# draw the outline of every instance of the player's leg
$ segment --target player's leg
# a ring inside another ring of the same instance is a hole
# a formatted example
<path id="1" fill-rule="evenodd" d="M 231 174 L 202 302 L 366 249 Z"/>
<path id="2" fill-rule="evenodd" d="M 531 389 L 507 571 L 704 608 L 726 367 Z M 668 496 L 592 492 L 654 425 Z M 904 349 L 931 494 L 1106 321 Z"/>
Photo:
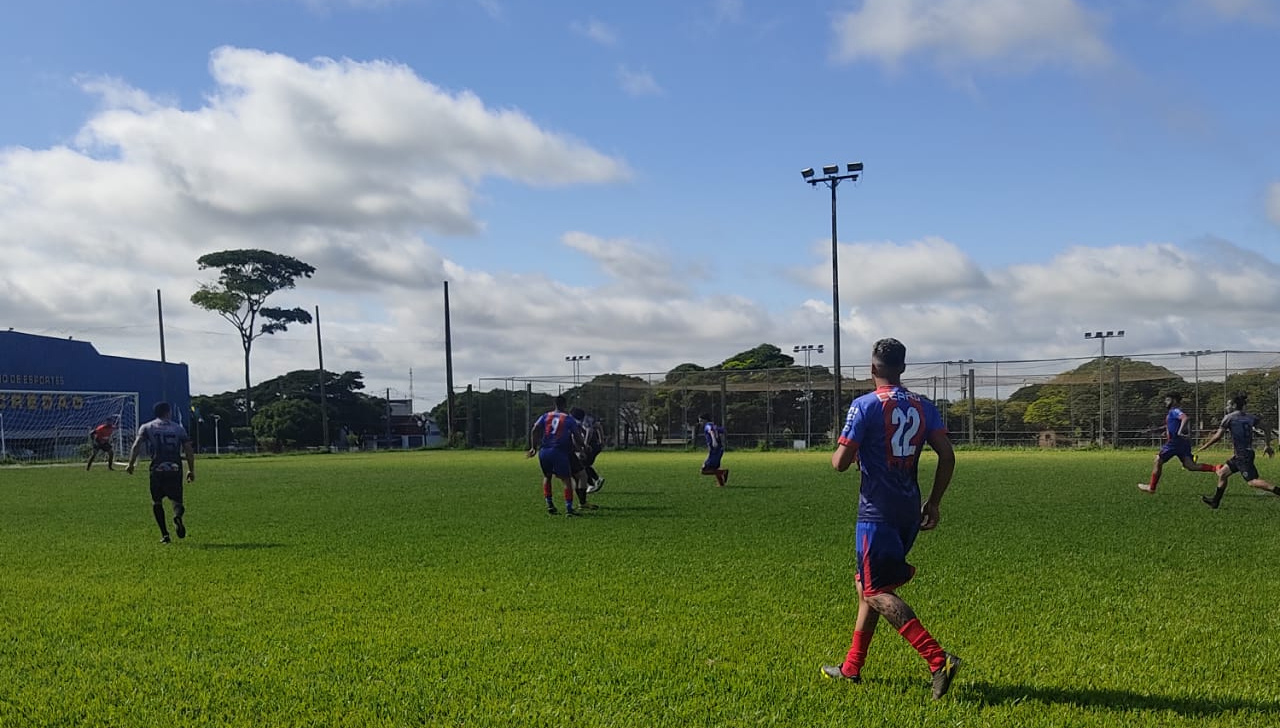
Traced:
<path id="1" fill-rule="evenodd" d="M 90 456 L 86 465 L 86 471 L 90 470 L 93 463 L 95 462 L 98 451 L 98 449 L 95 443 L 91 445 L 91 452 Z"/>
<path id="2" fill-rule="evenodd" d="M 718 486 L 724 487 L 724 481 L 722 471 L 720 467 L 723 454 L 723 450 L 718 448 L 708 450 L 708 455 L 702 466 L 702 474 L 714 476 Z"/>
<path id="3" fill-rule="evenodd" d="M 1242 477 L 1250 487 L 1272 493 L 1280 496 L 1280 494 L 1275 485 L 1265 480 L 1261 479 L 1259 474 L 1253 457 L 1248 457 L 1242 464 L 1240 471 Z"/>
<path id="4" fill-rule="evenodd" d="M 109 444 L 105 449 L 107 466 L 109 470 L 114 470 L 114 450 Z"/>
<path id="5" fill-rule="evenodd" d="M 162 473 L 152 471 L 150 475 L 150 488 L 153 516 L 158 526 L 162 536 L 161 543 L 170 543 L 170 538 L 166 522 L 166 517 L 163 502 L 165 491 Z"/>
<path id="6" fill-rule="evenodd" d="M 1231 474 L 1236 471 L 1235 459 L 1233 458 L 1226 463 L 1220 466 L 1217 470 L 1217 486 L 1215 492 L 1212 496 L 1201 496 L 1202 502 L 1212 508 L 1217 509 L 1227 488 L 1228 480 Z"/>
<path id="7" fill-rule="evenodd" d="M 1189 452 L 1180 456 L 1180 461 L 1185 470 L 1196 472 L 1216 472 L 1219 466 L 1206 463 L 1198 463 Z"/>
<path id="8" fill-rule="evenodd" d="M 1155 456 L 1149 482 L 1137 484 L 1138 489 L 1148 493 L 1154 493 L 1162 474 L 1163 464 L 1173 456 L 1170 446 L 1166 443 Z"/>
<path id="9" fill-rule="evenodd" d="M 557 476 L 563 484 L 563 493 L 566 512 L 566 516 L 577 516 L 578 514 L 574 507 L 573 496 L 574 498 L 574 483 L 570 475 L 565 475 L 557 474 Z"/>
<path id="10" fill-rule="evenodd" d="M 179 539 L 186 538 L 187 532 L 184 521 L 185 510 L 184 499 L 184 489 L 181 471 L 171 473 L 166 485 L 166 495 L 174 505 L 174 517 L 175 533 Z"/>
<path id="11" fill-rule="evenodd" d="M 594 506 L 589 505 L 587 501 L 587 487 L 586 470 L 580 457 L 575 453 L 570 453 L 570 479 L 572 480 L 574 489 L 578 497 L 578 502 L 580 510 L 587 510 L 594 509 Z"/>
<path id="12" fill-rule="evenodd" d="M 822 673 L 828 677 L 835 679 L 839 678 L 860 681 L 860 675 L 880 614 L 873 609 L 863 597 L 861 584 L 859 580 L 857 586 L 859 597 L 859 608 L 850 647 L 842 664 L 822 666 Z"/>
<path id="13" fill-rule="evenodd" d="M 539 461 L 541 470 L 543 474 L 542 483 L 543 493 L 548 513 L 552 515 L 558 515 L 552 494 L 553 460 L 548 451 L 543 450 L 539 452 Z"/>

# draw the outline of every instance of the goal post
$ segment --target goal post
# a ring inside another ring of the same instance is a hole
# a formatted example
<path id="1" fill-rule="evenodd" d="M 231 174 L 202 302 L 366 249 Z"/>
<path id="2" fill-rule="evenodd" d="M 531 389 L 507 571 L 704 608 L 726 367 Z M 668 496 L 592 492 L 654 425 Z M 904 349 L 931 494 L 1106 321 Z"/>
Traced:
<path id="1" fill-rule="evenodd" d="M 118 458 L 130 445 L 139 425 L 139 394 L 133 392 L 0 390 L 0 460 L 12 460 L 22 462 L 68 462 L 85 458 L 89 450 L 90 434 L 94 427 L 109 420 L 116 424 L 112 437 L 112 446 Z"/>

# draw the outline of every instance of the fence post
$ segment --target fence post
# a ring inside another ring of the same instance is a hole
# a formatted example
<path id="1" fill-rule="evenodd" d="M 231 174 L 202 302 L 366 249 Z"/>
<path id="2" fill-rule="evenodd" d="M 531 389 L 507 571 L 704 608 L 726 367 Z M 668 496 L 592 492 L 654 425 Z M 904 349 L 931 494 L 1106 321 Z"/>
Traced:
<path id="1" fill-rule="evenodd" d="M 722 374 L 720 382 L 720 397 L 721 401 L 719 423 L 728 430 L 727 415 L 727 374 Z"/>
<path id="2" fill-rule="evenodd" d="M 999 414 L 1000 403 L 999 394 L 999 361 L 997 360 L 994 364 L 995 395 L 994 396 L 994 444 L 997 448 L 999 444 L 1000 427 Z"/>
<path id="3" fill-rule="evenodd" d="M 473 447 L 475 443 L 475 393 L 471 384 L 468 384 L 466 390 L 467 395 L 466 420 L 466 442 L 468 447 Z"/>
<path id="4" fill-rule="evenodd" d="M 1119 446 L 1120 436 L 1119 430 L 1120 418 L 1120 404 L 1121 362 L 1119 357 L 1115 364 L 1113 383 L 1113 389 L 1112 404 L 1113 408 L 1112 417 L 1112 444 L 1114 449 Z"/>
<path id="5" fill-rule="evenodd" d="M 532 414 L 532 387 L 531 382 L 526 382 L 525 393 L 525 420 L 522 437 L 527 438 L 528 434 L 531 430 L 533 421 Z M 526 450 L 531 444 L 531 442 L 525 442 Z"/>
<path id="6" fill-rule="evenodd" d="M 975 410 L 976 403 L 975 388 L 975 370 L 971 367 L 968 371 L 968 408 L 969 412 L 968 425 L 968 434 L 969 444 L 972 445 L 976 443 L 976 432 L 975 427 L 976 423 Z"/>

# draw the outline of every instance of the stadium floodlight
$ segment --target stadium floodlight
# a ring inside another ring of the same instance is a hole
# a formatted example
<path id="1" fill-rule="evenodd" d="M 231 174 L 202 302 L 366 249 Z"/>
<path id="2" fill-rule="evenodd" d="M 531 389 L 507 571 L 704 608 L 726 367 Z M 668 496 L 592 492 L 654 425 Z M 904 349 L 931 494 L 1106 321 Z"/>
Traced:
<path id="1" fill-rule="evenodd" d="M 214 421 L 215 428 L 214 432 L 215 438 L 215 455 L 219 455 L 219 427 L 221 416 L 218 414 L 213 414 L 212 417 Z"/>
<path id="2" fill-rule="evenodd" d="M 810 367 L 810 358 L 813 353 L 821 354 L 824 350 L 824 345 L 804 344 L 806 345 L 794 345 L 793 353 L 803 352 L 805 356 L 805 365 L 807 380 L 805 397 L 806 407 L 806 433 L 805 448 L 811 447 L 812 430 L 811 425 L 812 385 L 812 373 Z"/>
<path id="3" fill-rule="evenodd" d="M 1105 441 L 1105 423 L 1104 419 L 1105 415 L 1104 385 L 1105 373 L 1105 341 L 1110 338 L 1121 338 L 1125 336 L 1125 330 L 1111 331 L 1104 331 L 1084 332 L 1084 338 L 1100 341 L 1101 349 L 1099 364 L 1099 412 L 1098 435 L 1098 445 L 1103 445 Z"/>
<path id="4" fill-rule="evenodd" d="M 863 169 L 861 161 L 846 164 L 848 172 L 842 175 L 838 174 L 840 166 L 833 164 L 823 165 L 822 170 L 825 176 L 816 178 L 811 167 L 801 171 L 805 182 L 815 187 L 820 183 L 824 184 L 831 190 L 831 228 L 833 327 L 833 377 L 834 381 L 832 430 L 837 433 L 841 430 L 843 418 L 842 405 L 839 286 L 838 280 L 837 223 L 837 188 L 840 182 L 848 180 L 857 181 Z"/>
<path id="5" fill-rule="evenodd" d="M 574 382 L 575 387 L 578 386 L 579 380 L 579 375 L 581 362 L 590 360 L 590 355 L 569 355 L 565 357 L 565 361 L 572 363 Z"/>
<path id="6" fill-rule="evenodd" d="M 1194 421 L 1197 428 L 1201 426 L 1200 416 L 1199 393 L 1198 361 L 1201 356 L 1216 353 L 1210 350 L 1181 351 L 1179 356 L 1186 357 L 1192 357 L 1194 360 L 1194 413 Z"/>

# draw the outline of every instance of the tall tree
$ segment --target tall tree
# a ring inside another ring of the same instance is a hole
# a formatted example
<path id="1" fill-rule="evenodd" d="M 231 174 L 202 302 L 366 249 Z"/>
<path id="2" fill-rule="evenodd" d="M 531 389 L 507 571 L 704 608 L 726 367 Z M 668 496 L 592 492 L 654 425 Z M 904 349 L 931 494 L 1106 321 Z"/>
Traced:
<path id="1" fill-rule="evenodd" d="M 197 261 L 200 270 L 219 269 L 218 283 L 204 283 L 191 297 L 192 304 L 217 313 L 235 326 L 240 334 L 244 355 L 246 424 L 252 421 L 250 370 L 250 354 L 253 342 L 260 336 L 286 331 L 289 323 L 311 324 L 312 316 L 302 308 L 284 309 L 265 306 L 266 299 L 277 291 L 294 288 L 296 279 L 303 277 L 310 278 L 315 271 L 314 267 L 290 256 L 252 248 L 216 252 L 201 256 Z"/>

